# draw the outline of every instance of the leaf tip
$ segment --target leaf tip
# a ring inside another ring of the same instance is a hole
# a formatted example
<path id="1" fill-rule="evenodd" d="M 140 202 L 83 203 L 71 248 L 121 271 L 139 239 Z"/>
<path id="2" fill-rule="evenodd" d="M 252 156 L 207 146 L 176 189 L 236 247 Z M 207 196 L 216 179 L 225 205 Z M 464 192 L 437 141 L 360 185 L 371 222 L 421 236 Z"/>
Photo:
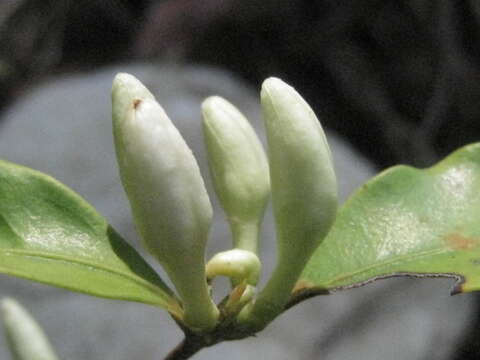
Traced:
<path id="1" fill-rule="evenodd" d="M 450 295 L 452 296 L 460 294 L 479 290 L 479 288 L 474 285 L 469 283 L 465 276 L 459 275 L 456 276 L 456 281 L 451 291 L 450 290 Z"/>
<path id="2" fill-rule="evenodd" d="M 457 295 L 463 293 L 463 282 L 457 282 L 452 289 L 450 293 L 451 296 Z"/>

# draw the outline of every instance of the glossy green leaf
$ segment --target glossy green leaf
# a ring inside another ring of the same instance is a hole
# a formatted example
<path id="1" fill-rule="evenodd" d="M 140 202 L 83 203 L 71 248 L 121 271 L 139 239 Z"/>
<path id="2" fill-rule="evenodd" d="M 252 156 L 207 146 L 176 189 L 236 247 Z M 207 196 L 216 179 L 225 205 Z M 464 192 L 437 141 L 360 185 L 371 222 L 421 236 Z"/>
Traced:
<path id="1" fill-rule="evenodd" d="M 297 284 L 294 301 L 308 296 L 362 285 L 379 278 L 404 275 L 417 276 L 441 276 L 457 278 L 457 282 L 452 293 L 480 290 L 480 142 L 460 149 L 433 167 L 421 170 L 405 166 L 397 166 L 385 171 L 361 187 L 342 207 L 328 236 L 313 255 Z"/>
<path id="2" fill-rule="evenodd" d="M 68 289 L 102 297 L 134 301 L 155 305 L 175 311 L 177 303 L 171 292 L 155 272 L 132 247 L 125 242 L 88 203 L 71 190 L 54 179 L 37 171 L 5 161 L 0 161 L 0 272 Z"/>

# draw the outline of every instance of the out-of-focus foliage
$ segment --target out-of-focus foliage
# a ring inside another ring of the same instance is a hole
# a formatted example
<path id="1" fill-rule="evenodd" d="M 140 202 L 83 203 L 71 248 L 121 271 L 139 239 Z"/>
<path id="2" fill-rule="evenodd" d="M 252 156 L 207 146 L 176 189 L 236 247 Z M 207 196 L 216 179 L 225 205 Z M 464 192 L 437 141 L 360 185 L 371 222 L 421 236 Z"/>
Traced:
<path id="1" fill-rule="evenodd" d="M 176 61 L 192 61 L 219 65 L 229 68 L 256 83 L 273 74 L 281 76 L 298 88 L 321 116 L 325 125 L 349 137 L 354 144 L 383 166 L 401 162 L 416 165 L 429 165 L 461 145 L 475 141 L 480 133 L 480 110 L 477 105 L 480 99 L 479 35 L 480 8 L 475 0 L 469 0 L 458 3 L 452 1 L 396 0 L 366 2 L 361 0 L 345 1 L 262 1 L 260 7 L 256 1 L 206 0 L 200 2 L 193 0 L 117 0 L 82 2 L 70 0 L 60 1 L 11 0 L 1 4 L 0 29 L 0 86 L 2 95 L 0 105 L 26 82 L 50 72 L 91 67 L 115 61 L 137 58 L 165 58 Z"/>

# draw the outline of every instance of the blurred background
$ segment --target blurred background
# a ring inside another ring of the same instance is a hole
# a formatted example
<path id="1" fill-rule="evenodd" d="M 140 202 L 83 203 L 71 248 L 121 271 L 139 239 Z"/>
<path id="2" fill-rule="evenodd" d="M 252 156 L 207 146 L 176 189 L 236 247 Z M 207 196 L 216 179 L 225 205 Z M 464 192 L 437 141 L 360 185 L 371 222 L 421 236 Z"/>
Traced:
<path id="1" fill-rule="evenodd" d="M 0 0 L 0 151 L 8 152 L 15 144 L 33 151 L 39 147 L 25 135 L 29 130 L 16 126 L 41 109 L 33 105 L 50 103 L 41 97 L 40 87 L 45 86 L 58 98 L 93 94 L 94 83 L 108 84 L 112 73 L 132 66 L 156 87 L 162 87 L 162 80 L 170 89 L 167 98 L 202 95 L 208 90 L 229 92 L 235 85 L 250 95 L 237 95 L 246 106 L 256 106 L 249 96 L 258 89 L 263 79 L 273 75 L 280 77 L 295 87 L 313 107 L 326 129 L 367 165 L 358 171 L 366 174 L 399 163 L 423 167 L 430 165 L 460 146 L 478 140 L 480 136 L 480 3 L 475 0 L 371 0 L 276 0 L 201 0 Z M 355 346 L 370 348 L 371 352 L 352 359 L 480 359 L 480 297 L 474 294 L 463 295 L 467 310 L 463 311 L 448 297 L 441 298 L 445 305 L 436 305 L 428 300 L 415 316 L 417 320 L 434 307 L 436 311 L 428 321 L 443 313 L 451 317 L 439 323 L 428 323 L 437 331 L 420 341 L 429 343 L 413 357 L 402 354 L 402 339 L 399 333 L 393 353 L 378 352 L 379 342 L 366 336 L 372 326 L 372 309 L 388 317 L 392 309 L 383 302 L 391 300 L 399 304 L 411 301 L 397 295 L 412 286 L 410 282 L 394 280 L 394 288 L 381 286 L 359 295 L 363 300 L 350 314 L 353 318 L 335 318 L 335 331 L 310 336 L 305 359 L 346 359 L 350 356 L 336 350 L 335 344 L 352 339 L 351 354 L 355 354 Z M 421 285 L 427 300 L 431 294 L 448 294 L 448 283 L 428 291 Z M 84 91 L 72 92 L 80 77 L 89 78 Z M 71 351 L 64 358 L 100 358 L 93 352 L 90 357 Z M 426 331 L 405 320 L 404 331 Z M 32 284 L 21 284 L 17 294 L 26 296 Z M 28 136 L 34 138 L 46 128 L 37 124 Z M 440 356 L 432 356 L 434 349 L 440 346 L 447 348 Z M 436 327 L 448 327 L 457 322 L 452 334 Z M 104 338 L 118 336 L 118 330 L 106 331 Z M 93 97 L 83 101 L 86 107 L 97 103 Z M 172 346 L 179 334 L 172 332 L 168 338 Z M 50 98 L 52 117 L 59 107 Z M 18 133 L 24 135 L 21 143 L 12 136 Z M 8 295 L 0 282 L 0 296 Z M 320 305 L 315 311 L 322 320 L 322 309 Z M 13 290 L 18 284 L 4 280 Z M 55 147 L 50 157 L 63 151 Z M 351 167 L 360 166 L 356 160 L 349 163 Z M 389 348 L 389 343 L 382 340 L 381 347 Z M 76 112 L 87 111 L 81 108 L 69 108 Z M 88 177 L 93 180 L 98 174 L 91 172 Z M 82 132 L 71 128 L 70 135 Z M 383 295 L 387 290 L 393 299 Z"/>

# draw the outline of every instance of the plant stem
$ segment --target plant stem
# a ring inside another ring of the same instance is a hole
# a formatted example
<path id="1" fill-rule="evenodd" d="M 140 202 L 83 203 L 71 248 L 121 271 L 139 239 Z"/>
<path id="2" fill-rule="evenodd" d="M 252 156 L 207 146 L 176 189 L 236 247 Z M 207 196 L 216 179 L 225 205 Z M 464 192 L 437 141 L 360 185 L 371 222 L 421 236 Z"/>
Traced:
<path id="1" fill-rule="evenodd" d="M 165 357 L 165 360 L 183 360 L 191 358 L 192 356 L 206 346 L 205 342 L 202 341 L 198 338 L 191 338 L 187 336 Z"/>
<path id="2" fill-rule="evenodd" d="M 291 295 L 291 292 L 303 269 L 308 258 L 296 263 L 288 263 L 286 258 L 281 258 L 265 288 L 261 291 L 253 306 L 248 313 L 244 313 L 245 318 L 239 318 L 240 322 L 247 325 L 252 331 L 257 332 L 261 330 L 284 310 Z"/>
<path id="3" fill-rule="evenodd" d="M 234 247 L 239 249 L 246 250 L 250 251 L 257 254 L 259 229 L 259 224 L 255 221 L 248 223 L 238 222 L 234 221 L 230 221 L 234 242 Z"/>

